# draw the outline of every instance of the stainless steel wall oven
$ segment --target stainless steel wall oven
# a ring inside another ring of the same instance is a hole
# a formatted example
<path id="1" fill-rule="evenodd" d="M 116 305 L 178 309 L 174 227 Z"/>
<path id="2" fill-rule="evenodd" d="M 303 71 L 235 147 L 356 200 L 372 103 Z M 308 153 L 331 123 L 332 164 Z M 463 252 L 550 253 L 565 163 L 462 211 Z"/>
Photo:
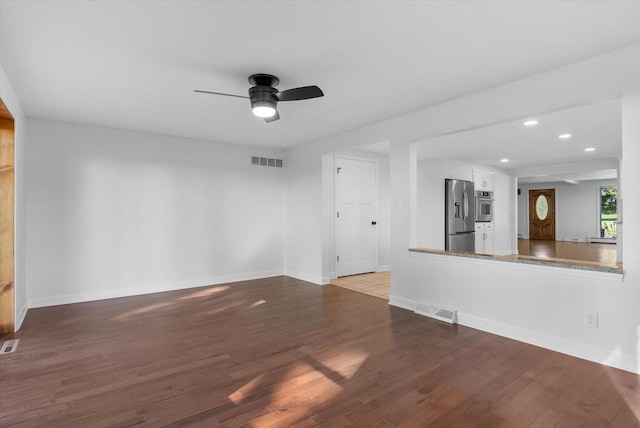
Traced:
<path id="1" fill-rule="evenodd" d="M 488 222 L 493 221 L 493 192 L 489 191 L 475 191 L 475 222 Z"/>

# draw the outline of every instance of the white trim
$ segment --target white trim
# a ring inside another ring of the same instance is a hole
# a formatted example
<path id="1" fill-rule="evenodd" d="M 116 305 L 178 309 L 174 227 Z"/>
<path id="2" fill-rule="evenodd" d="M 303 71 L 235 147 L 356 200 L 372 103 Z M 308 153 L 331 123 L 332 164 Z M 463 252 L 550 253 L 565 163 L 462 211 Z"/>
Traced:
<path id="1" fill-rule="evenodd" d="M 513 253 L 507 250 L 503 251 L 498 251 L 494 252 L 494 255 L 501 256 L 507 256 L 513 254 Z"/>
<path id="2" fill-rule="evenodd" d="M 326 277 L 311 275 L 309 274 L 285 270 L 284 275 L 307 282 L 318 285 L 323 285 L 323 281 Z"/>
<path id="3" fill-rule="evenodd" d="M 29 308 L 35 308 L 68 304 L 124 297 L 170 291 L 214 285 L 226 283 L 264 278 L 283 275 L 283 272 L 279 270 L 266 271 L 249 273 L 197 279 L 185 281 L 166 283 L 161 283 L 143 287 L 131 287 L 99 291 L 95 292 L 63 295 L 43 297 L 27 300 Z"/>
<path id="4" fill-rule="evenodd" d="M 390 265 L 378 265 L 376 272 L 386 272 L 391 270 Z"/>
<path id="5" fill-rule="evenodd" d="M 632 355 L 623 353 L 618 349 L 610 350 L 581 343 L 554 336 L 517 327 L 464 313 L 457 312 L 457 322 L 461 325 L 501 336 L 568 355 L 631 372 L 640 374 L 640 368 L 638 363 Z M 391 295 L 389 305 L 413 311 L 417 308 L 417 301 Z"/>
<path id="6" fill-rule="evenodd" d="M 586 242 L 591 243 L 600 243 L 613 244 L 617 244 L 617 238 L 603 238 L 593 237 L 589 237 Z"/>
<path id="7" fill-rule="evenodd" d="M 611 351 L 606 349 L 572 341 L 566 339 L 505 324 L 468 314 L 458 312 L 458 324 L 491 333 L 572 356 L 635 373 L 640 373 L 637 362 L 632 355 L 622 353 L 618 350 Z"/>
<path id="8" fill-rule="evenodd" d="M 25 300 L 23 305 L 18 312 L 15 319 L 15 323 L 14 330 L 18 331 L 23 323 L 28 311 L 28 305 L 26 300 Z"/>
<path id="9" fill-rule="evenodd" d="M 401 297 L 391 295 L 389 299 L 389 305 L 412 311 L 415 311 L 417 304 L 415 301 Z"/>

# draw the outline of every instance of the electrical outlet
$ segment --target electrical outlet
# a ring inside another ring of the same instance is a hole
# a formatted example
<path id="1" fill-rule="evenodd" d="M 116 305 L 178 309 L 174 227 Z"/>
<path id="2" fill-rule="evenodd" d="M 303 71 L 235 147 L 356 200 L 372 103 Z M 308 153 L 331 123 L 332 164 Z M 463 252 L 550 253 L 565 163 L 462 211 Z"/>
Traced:
<path id="1" fill-rule="evenodd" d="M 596 312 L 590 311 L 586 311 L 585 314 L 585 326 L 593 328 L 598 328 L 598 313 Z"/>

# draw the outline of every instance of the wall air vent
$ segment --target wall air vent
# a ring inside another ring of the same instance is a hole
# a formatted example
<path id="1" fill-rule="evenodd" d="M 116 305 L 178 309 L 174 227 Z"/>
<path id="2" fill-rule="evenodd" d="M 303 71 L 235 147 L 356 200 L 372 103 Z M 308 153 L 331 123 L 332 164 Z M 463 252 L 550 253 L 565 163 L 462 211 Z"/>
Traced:
<path id="1" fill-rule="evenodd" d="M 252 165 L 272 167 L 282 168 L 283 166 L 283 160 L 281 159 L 269 158 L 256 156 L 252 156 L 251 159 L 251 163 Z"/>
<path id="2" fill-rule="evenodd" d="M 414 312 L 421 315 L 426 316 L 442 321 L 452 324 L 457 324 L 457 311 L 445 308 L 435 305 L 424 302 L 419 302 Z"/>
<path id="3" fill-rule="evenodd" d="M 20 339 L 13 339 L 15 340 L 10 340 L 3 342 L 1 347 L 0 348 L 0 355 L 5 354 L 12 353 L 16 351 L 18 344 Z"/>

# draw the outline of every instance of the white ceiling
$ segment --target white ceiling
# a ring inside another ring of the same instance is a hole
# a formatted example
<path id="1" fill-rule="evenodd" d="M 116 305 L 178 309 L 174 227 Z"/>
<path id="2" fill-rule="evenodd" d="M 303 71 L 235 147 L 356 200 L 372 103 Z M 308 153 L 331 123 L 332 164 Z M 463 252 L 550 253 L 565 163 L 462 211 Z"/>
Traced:
<path id="1" fill-rule="evenodd" d="M 534 126 L 524 126 L 524 120 L 511 121 L 417 142 L 417 156 L 419 160 L 444 158 L 490 166 L 509 171 L 517 176 L 520 169 L 530 168 L 536 166 L 561 165 L 585 163 L 585 171 L 557 174 L 543 174 L 533 177 L 520 177 L 520 183 L 534 183 L 555 181 L 576 182 L 590 180 L 613 179 L 617 178 L 617 170 L 608 168 L 613 160 L 620 159 L 622 155 L 621 116 L 621 102 L 618 98 L 565 110 L 526 118 L 539 122 Z M 389 142 L 381 142 L 361 147 L 362 150 L 386 154 L 390 151 Z M 572 136 L 567 139 L 559 139 L 559 135 L 568 133 Z M 599 160 L 603 166 L 607 169 L 598 169 Z M 586 148 L 596 149 L 586 152 Z M 501 159 L 509 159 L 503 163 Z"/>
<path id="2" fill-rule="evenodd" d="M 287 148 L 333 135 L 551 69 L 640 41 L 640 1 L 541 2 L 459 1 L 402 2 L 398 1 L 347 2 L 329 1 L 2 1 L 0 7 L 0 60 L 28 116 L 224 142 L 276 148 Z M 281 121 L 267 124 L 251 115 L 248 100 L 192 93 L 196 89 L 245 94 L 248 87 L 247 76 L 259 72 L 276 74 L 281 80 L 280 89 L 316 84 L 327 94 L 324 98 L 280 104 Z M 569 144 L 581 145 L 582 136 Z"/>
<path id="3" fill-rule="evenodd" d="M 525 126 L 522 120 L 509 122 L 450 135 L 418 143 L 418 159 L 426 159 L 443 157 L 509 169 L 552 163 L 558 164 L 599 159 L 619 158 L 622 154 L 621 133 L 621 100 L 610 100 L 589 105 L 529 118 L 537 120 L 538 124 L 534 126 Z M 559 135 L 568 133 L 572 136 L 567 139 L 559 139 Z M 584 148 L 595 148 L 595 151 L 585 152 Z M 509 162 L 504 163 L 500 160 L 508 158 Z"/>

